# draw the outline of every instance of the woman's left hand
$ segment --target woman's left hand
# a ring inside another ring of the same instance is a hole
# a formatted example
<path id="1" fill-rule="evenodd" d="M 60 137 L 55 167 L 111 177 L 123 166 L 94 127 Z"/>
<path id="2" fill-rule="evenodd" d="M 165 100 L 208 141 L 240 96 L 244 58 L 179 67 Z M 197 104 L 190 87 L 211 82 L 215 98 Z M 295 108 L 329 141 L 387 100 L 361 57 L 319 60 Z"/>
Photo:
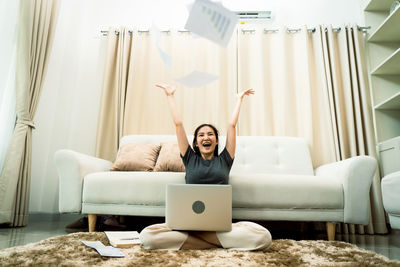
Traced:
<path id="1" fill-rule="evenodd" d="M 256 92 L 252 89 L 248 89 L 244 90 L 238 93 L 237 96 L 238 98 L 242 100 L 245 95 L 252 95 Z"/>

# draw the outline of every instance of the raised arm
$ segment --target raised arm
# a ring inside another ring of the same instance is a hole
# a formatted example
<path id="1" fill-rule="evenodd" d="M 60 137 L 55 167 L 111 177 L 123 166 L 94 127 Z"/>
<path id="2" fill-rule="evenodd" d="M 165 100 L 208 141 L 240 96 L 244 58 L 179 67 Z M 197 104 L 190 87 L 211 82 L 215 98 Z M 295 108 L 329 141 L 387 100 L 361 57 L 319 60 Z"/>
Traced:
<path id="1" fill-rule="evenodd" d="M 255 91 L 252 89 L 247 89 L 237 94 L 237 102 L 230 120 L 228 124 L 227 134 L 226 141 L 226 148 L 231 157 L 234 158 L 235 154 L 236 146 L 236 127 L 239 116 L 242 101 L 245 95 L 253 95 Z"/>
<path id="2" fill-rule="evenodd" d="M 183 126 L 183 123 L 177 108 L 174 96 L 175 90 L 176 92 L 176 87 L 174 86 L 169 85 L 165 84 L 156 84 L 157 87 L 162 88 L 165 92 L 166 93 L 169 106 L 171 114 L 172 115 L 176 130 L 176 134 L 180 153 L 182 156 L 185 154 L 189 144 L 185 130 Z"/>

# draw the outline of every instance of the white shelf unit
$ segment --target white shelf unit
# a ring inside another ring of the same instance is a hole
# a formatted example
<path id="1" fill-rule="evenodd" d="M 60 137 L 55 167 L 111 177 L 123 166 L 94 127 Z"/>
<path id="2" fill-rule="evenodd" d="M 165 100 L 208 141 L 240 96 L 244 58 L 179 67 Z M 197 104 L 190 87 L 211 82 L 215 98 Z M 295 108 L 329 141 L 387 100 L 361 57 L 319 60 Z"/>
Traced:
<path id="1" fill-rule="evenodd" d="M 366 1 L 365 8 L 364 6 L 364 11 L 388 11 L 390 8 L 393 2 L 393 0 L 379 0 L 377 1 Z"/>
<path id="2" fill-rule="evenodd" d="M 371 35 L 368 40 L 370 42 L 396 42 L 400 41 L 400 10 L 398 7 L 396 10 L 387 16 L 385 20 L 381 23 Z"/>
<path id="3" fill-rule="evenodd" d="M 400 73 L 400 48 L 398 48 L 395 52 L 387 57 L 381 64 L 377 66 L 371 71 L 371 75 L 379 75 L 377 74 L 386 75 L 399 75 Z M 400 25 L 399 23 L 399 27 L 400 29 Z"/>
<path id="4" fill-rule="evenodd" d="M 370 75 L 370 80 L 375 133 L 378 147 L 400 136 L 400 7 L 390 13 L 390 8 L 395 0 L 367 0 L 364 8 L 364 12 L 366 25 L 371 26 L 371 33 L 368 39 L 368 51 Z M 398 167 L 400 170 L 400 162 L 398 162 Z M 383 166 L 384 162 L 379 162 Z"/>

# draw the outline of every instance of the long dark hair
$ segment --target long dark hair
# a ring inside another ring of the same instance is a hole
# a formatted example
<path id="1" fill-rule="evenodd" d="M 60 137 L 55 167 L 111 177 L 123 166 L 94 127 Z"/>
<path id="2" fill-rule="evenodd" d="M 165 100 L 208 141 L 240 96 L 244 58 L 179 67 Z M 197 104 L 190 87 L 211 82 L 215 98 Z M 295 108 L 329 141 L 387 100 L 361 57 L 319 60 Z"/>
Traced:
<path id="1" fill-rule="evenodd" d="M 217 141 L 219 140 L 218 137 L 219 134 L 217 128 L 214 126 L 210 124 L 204 123 L 206 124 L 201 124 L 201 125 L 197 127 L 194 133 L 194 136 L 192 144 L 193 149 L 197 155 L 201 156 L 200 150 L 199 149 L 196 145 L 197 141 L 197 135 L 200 129 L 203 127 L 207 126 L 213 129 Z M 218 156 L 218 144 L 217 144 L 214 151 L 214 156 Z"/>

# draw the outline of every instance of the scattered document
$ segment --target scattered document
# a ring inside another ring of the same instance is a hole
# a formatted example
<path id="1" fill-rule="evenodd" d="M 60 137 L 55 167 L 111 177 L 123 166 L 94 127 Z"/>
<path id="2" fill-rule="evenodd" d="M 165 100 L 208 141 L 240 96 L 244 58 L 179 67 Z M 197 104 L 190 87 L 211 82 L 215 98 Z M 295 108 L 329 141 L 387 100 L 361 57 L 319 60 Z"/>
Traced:
<path id="1" fill-rule="evenodd" d="M 171 71 L 172 67 L 172 61 L 171 56 L 166 53 L 162 50 L 160 45 L 161 37 L 161 32 L 158 28 L 153 21 L 152 28 L 152 32 L 154 35 L 154 41 L 162 61 Z"/>
<path id="2" fill-rule="evenodd" d="M 175 81 L 187 87 L 194 88 L 202 87 L 211 83 L 219 79 L 219 77 L 215 75 L 204 72 L 196 71 L 197 70 L 193 71 L 189 74 L 185 76 L 178 79 L 175 79 Z"/>
<path id="3" fill-rule="evenodd" d="M 208 0 L 196 0 L 192 7 L 187 21 L 185 27 L 188 30 L 192 32 L 210 40 L 222 46 L 226 47 L 232 35 L 237 23 L 237 17 L 236 13 L 232 12 L 221 5 L 221 4 L 212 2 Z"/>
<path id="4" fill-rule="evenodd" d="M 112 246 L 120 248 L 126 248 L 131 247 L 137 244 L 140 244 L 139 233 L 136 231 L 106 231 L 104 232 Z"/>
<path id="5" fill-rule="evenodd" d="M 159 45 L 161 38 L 161 32 L 155 23 L 153 21 L 151 28 L 151 32 L 153 33 L 154 39 L 156 45 L 159 46 Z"/>
<path id="6" fill-rule="evenodd" d="M 124 255 L 121 250 L 112 246 L 104 246 L 104 244 L 99 241 L 81 241 L 83 244 L 96 250 L 101 256 L 110 257 L 124 257 Z"/>
<path id="7" fill-rule="evenodd" d="M 189 15 L 191 11 L 193 6 L 193 3 L 191 3 L 186 6 L 186 7 L 188 11 Z M 202 37 L 198 35 L 192 32 L 191 31 L 191 35 L 193 39 L 197 39 Z"/>
<path id="8" fill-rule="evenodd" d="M 171 56 L 166 53 L 158 46 L 157 47 L 157 48 L 159 52 L 161 58 L 164 64 L 171 70 L 172 68 L 172 61 Z"/>

